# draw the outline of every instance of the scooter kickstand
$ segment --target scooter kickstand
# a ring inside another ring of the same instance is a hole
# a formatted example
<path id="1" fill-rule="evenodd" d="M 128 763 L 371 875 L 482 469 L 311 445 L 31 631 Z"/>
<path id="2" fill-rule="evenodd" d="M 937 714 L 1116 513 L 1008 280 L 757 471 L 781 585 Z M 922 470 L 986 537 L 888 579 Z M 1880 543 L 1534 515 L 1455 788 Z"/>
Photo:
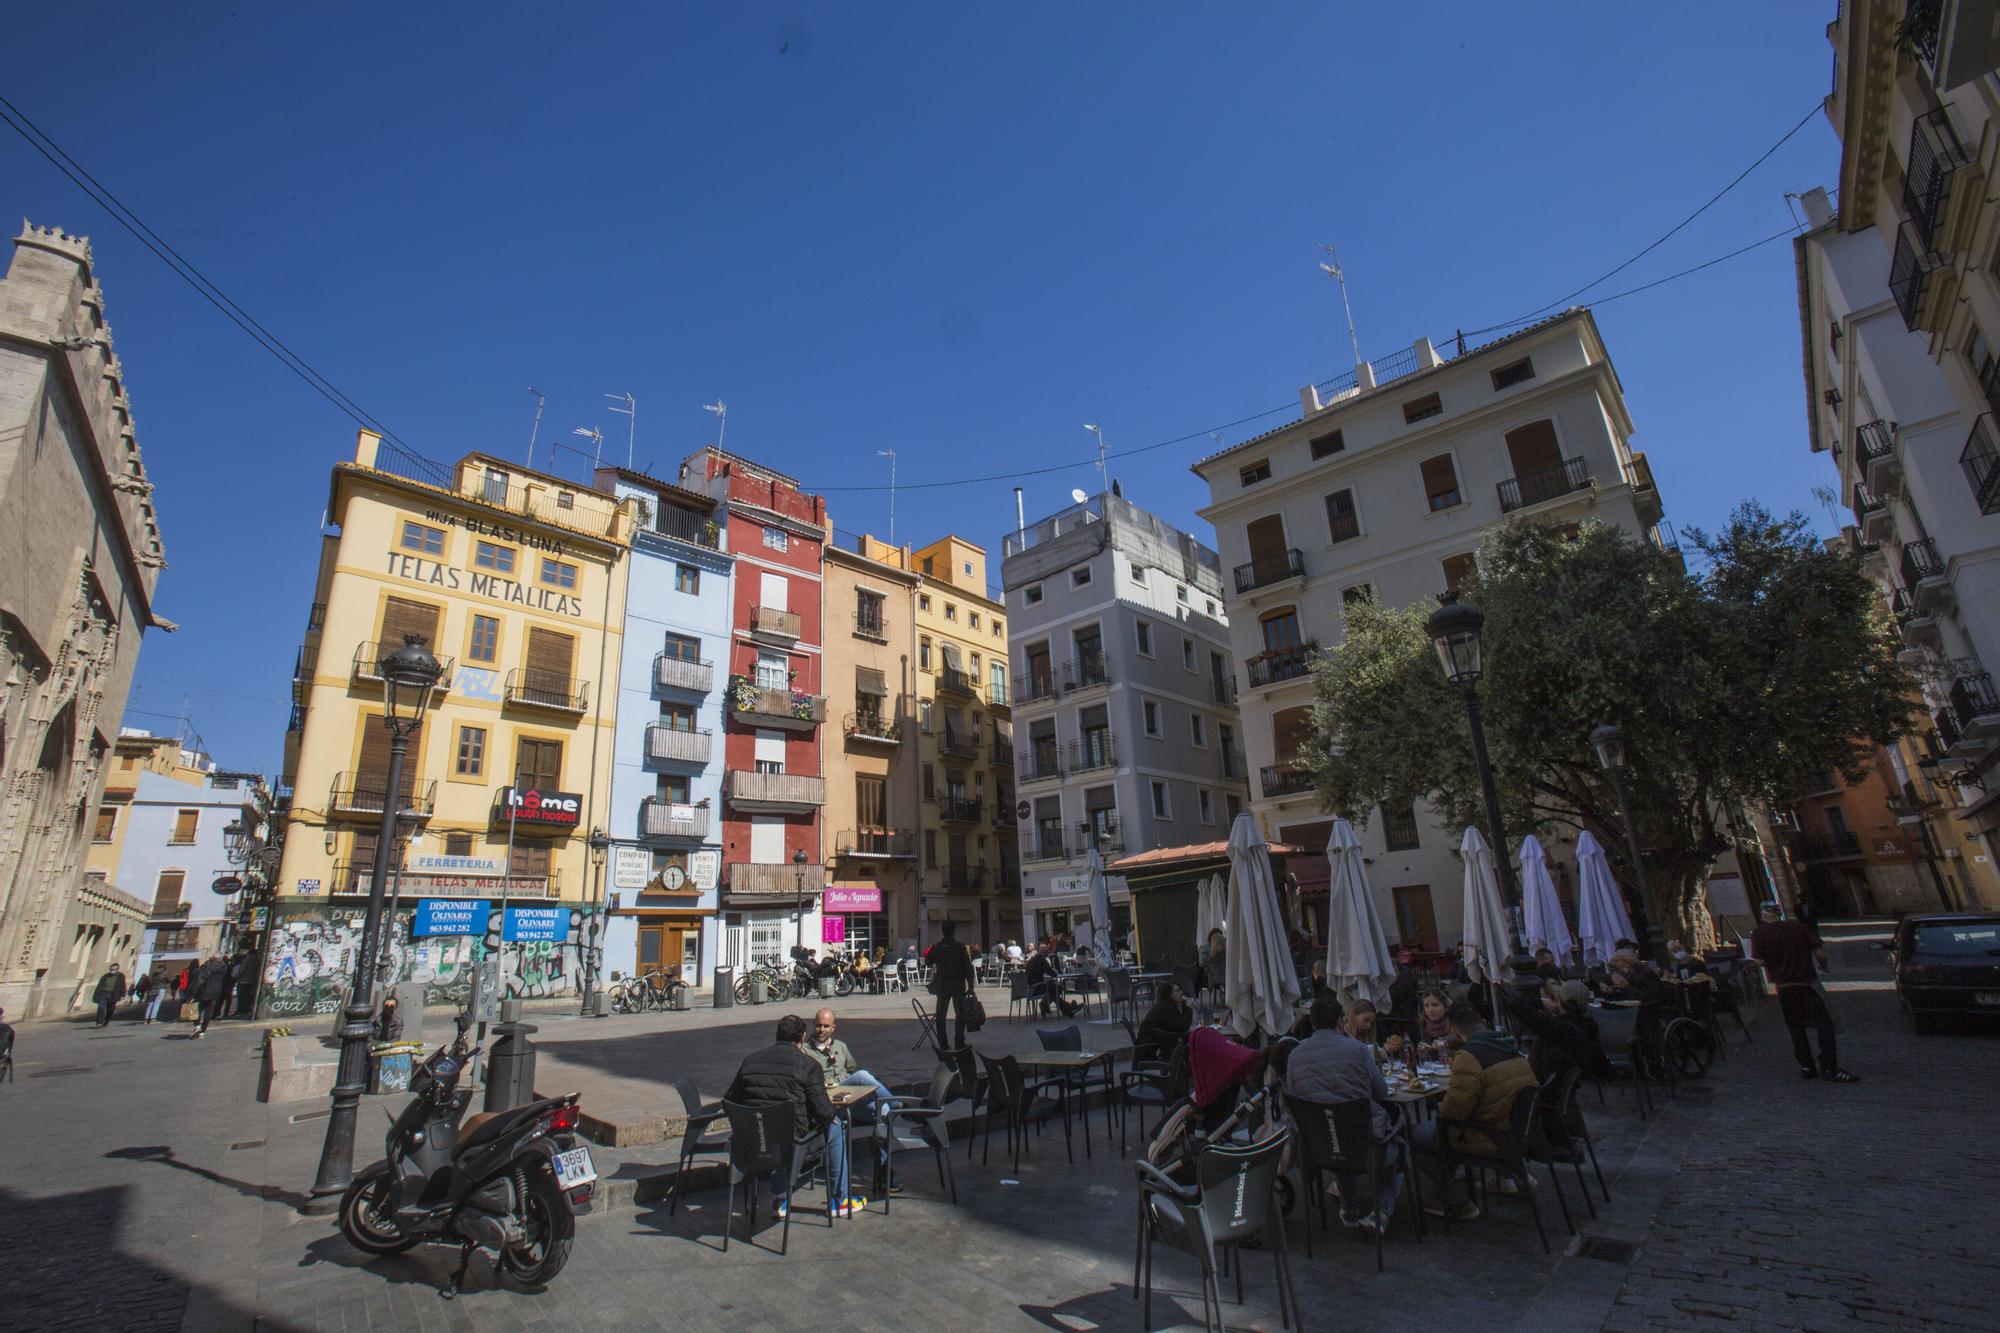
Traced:
<path id="1" fill-rule="evenodd" d="M 476 1245 L 469 1241 L 464 1244 L 460 1262 L 453 1276 L 447 1286 L 441 1293 L 441 1297 L 446 1300 L 453 1300 L 462 1288 Z"/>

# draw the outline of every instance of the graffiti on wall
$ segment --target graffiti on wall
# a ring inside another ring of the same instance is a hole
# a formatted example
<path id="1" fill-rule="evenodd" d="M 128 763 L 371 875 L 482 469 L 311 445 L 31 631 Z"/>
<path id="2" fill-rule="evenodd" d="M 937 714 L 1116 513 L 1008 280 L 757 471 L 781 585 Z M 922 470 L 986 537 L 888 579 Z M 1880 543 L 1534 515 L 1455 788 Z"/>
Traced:
<path id="1" fill-rule="evenodd" d="M 268 936 L 259 1006 L 264 1016 L 281 1017 L 338 1011 L 350 982 L 363 931 L 362 912 L 305 915 L 276 924 Z M 485 954 L 501 949 L 502 911 L 493 908 L 484 937 L 443 936 L 412 939 L 410 932 L 414 909 L 397 912 L 388 927 L 390 960 L 383 984 L 421 986 L 425 1006 L 461 1006 L 468 1002 L 473 966 Z M 508 997 L 547 998 L 580 993 L 586 968 L 600 964 L 605 917 L 571 908 L 569 938 L 565 943 L 512 943 L 504 948 L 502 969 Z"/>

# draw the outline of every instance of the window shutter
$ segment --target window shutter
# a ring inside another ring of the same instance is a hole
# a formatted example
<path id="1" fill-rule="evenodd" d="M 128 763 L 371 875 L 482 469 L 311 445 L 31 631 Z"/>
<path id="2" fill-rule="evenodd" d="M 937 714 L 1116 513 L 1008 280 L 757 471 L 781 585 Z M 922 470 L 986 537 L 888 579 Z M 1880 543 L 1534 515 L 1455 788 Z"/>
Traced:
<path id="1" fill-rule="evenodd" d="M 1424 460 L 1421 465 L 1422 476 L 1427 496 L 1434 497 L 1457 490 L 1457 480 L 1450 455 L 1440 455 Z"/>
<path id="2" fill-rule="evenodd" d="M 856 667 L 856 686 L 857 694 L 881 698 L 887 695 L 885 674 L 880 670 L 864 667 Z"/>
<path id="3" fill-rule="evenodd" d="M 1509 432 L 1505 438 L 1511 464 L 1516 477 L 1561 466 L 1560 446 L 1551 420 L 1543 420 L 1525 425 Z"/>
<path id="4" fill-rule="evenodd" d="M 1279 515 L 1270 515 L 1253 521 L 1247 525 L 1246 533 L 1251 561 L 1260 564 L 1268 560 L 1281 560 L 1286 550 L 1283 521 Z"/>
<path id="5" fill-rule="evenodd" d="M 515 781 L 517 788 L 559 789 L 562 752 L 562 741 L 530 738 L 521 738 L 518 742 Z"/>
<path id="6" fill-rule="evenodd" d="M 185 875 L 182 871 L 164 871 L 159 875 L 151 914 L 158 916 L 171 915 L 180 905 Z"/>
<path id="7" fill-rule="evenodd" d="M 858 822 L 862 828 L 880 828 L 886 825 L 885 779 L 879 776 L 857 774 L 856 787 Z"/>
<path id="8" fill-rule="evenodd" d="M 391 742 L 391 735 L 380 714 L 364 714 L 361 721 L 362 733 L 360 755 L 356 766 L 354 787 L 357 797 L 365 796 L 377 801 L 387 798 Z M 406 757 L 399 794 L 407 798 L 414 790 L 416 764 L 413 757 Z"/>
<path id="9" fill-rule="evenodd" d="M 572 636 L 532 626 L 528 631 L 526 650 L 526 667 L 539 678 L 537 684 L 546 685 L 553 680 L 567 682 L 570 676 L 575 641 Z"/>
<path id="10" fill-rule="evenodd" d="M 380 639 L 381 651 L 389 652 L 402 645 L 405 635 L 421 635 L 427 644 L 435 647 L 439 612 L 438 607 L 391 596 L 385 602 Z"/>

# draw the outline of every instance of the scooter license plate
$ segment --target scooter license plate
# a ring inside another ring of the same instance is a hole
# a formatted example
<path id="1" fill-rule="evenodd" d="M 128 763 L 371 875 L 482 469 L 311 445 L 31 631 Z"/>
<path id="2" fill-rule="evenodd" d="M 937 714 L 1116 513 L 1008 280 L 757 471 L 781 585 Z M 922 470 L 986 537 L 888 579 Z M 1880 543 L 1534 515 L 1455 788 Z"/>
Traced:
<path id="1" fill-rule="evenodd" d="M 558 1153 L 554 1160 L 558 1183 L 566 1190 L 596 1181 L 597 1177 L 592 1160 L 586 1148 L 579 1147 Z"/>

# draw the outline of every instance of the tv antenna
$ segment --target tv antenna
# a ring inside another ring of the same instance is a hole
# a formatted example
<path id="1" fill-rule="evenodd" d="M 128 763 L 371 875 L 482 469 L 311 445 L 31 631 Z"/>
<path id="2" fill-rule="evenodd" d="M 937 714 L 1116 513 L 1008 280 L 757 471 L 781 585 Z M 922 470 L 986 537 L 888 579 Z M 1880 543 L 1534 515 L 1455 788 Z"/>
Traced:
<path id="1" fill-rule="evenodd" d="M 590 428 L 575 428 L 572 434 L 592 439 L 594 444 L 593 467 L 601 465 L 601 452 L 603 437 L 602 431 L 594 426 Z"/>
<path id="2" fill-rule="evenodd" d="M 1084 429 L 1093 433 L 1096 437 L 1097 459 L 1097 467 L 1100 474 L 1100 491 L 1108 491 L 1109 487 L 1105 458 L 1105 446 L 1102 426 L 1096 422 L 1084 423 Z"/>
<path id="3" fill-rule="evenodd" d="M 537 405 L 531 428 L 531 436 L 528 448 L 526 466 L 532 469 L 533 461 L 533 452 L 538 434 L 539 424 L 542 417 L 545 400 L 545 395 L 530 385 L 528 392 L 537 399 Z"/>
<path id="4" fill-rule="evenodd" d="M 894 521 L 896 478 L 896 452 L 892 450 L 878 450 L 876 455 L 886 457 L 890 460 L 891 478 L 889 497 L 888 539 L 890 545 L 894 547 Z"/>
<path id="5" fill-rule="evenodd" d="M 631 470 L 633 463 L 636 438 L 636 397 L 628 392 L 622 395 L 608 393 L 603 395 L 615 403 L 623 403 L 625 406 L 613 406 L 606 409 L 614 413 L 627 415 L 629 419 L 628 434 L 628 454 L 627 471 Z"/>
<path id="6" fill-rule="evenodd" d="M 723 442 L 726 431 L 726 421 L 727 409 L 726 402 L 718 398 L 715 403 L 702 405 L 704 410 L 714 413 L 718 419 L 718 435 L 715 447 L 719 450 L 723 448 Z"/>
<path id="7" fill-rule="evenodd" d="M 1320 262 L 1319 267 L 1339 284 L 1355 363 L 1358 367 L 1362 362 L 1356 330 L 1344 277 L 1344 270 L 1338 261 L 1336 246 L 1322 242 L 1320 248 L 1328 254 L 1330 260 Z"/>

